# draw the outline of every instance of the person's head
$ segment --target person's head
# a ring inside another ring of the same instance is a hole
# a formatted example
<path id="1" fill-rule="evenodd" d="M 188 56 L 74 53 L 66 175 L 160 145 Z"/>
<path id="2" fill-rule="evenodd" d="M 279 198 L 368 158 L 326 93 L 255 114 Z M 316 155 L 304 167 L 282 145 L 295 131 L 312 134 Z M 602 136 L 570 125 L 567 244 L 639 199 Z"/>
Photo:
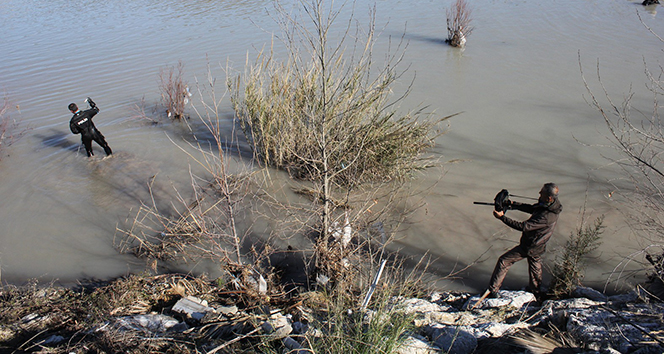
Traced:
<path id="1" fill-rule="evenodd" d="M 550 203 L 554 201 L 557 199 L 559 190 L 557 185 L 553 183 L 545 183 L 539 193 L 540 194 L 539 201 L 539 202 L 546 203 Z"/>
<path id="2" fill-rule="evenodd" d="M 72 113 L 76 113 L 78 110 L 78 108 L 76 104 L 75 103 L 70 103 L 68 106 L 68 108 Z"/>

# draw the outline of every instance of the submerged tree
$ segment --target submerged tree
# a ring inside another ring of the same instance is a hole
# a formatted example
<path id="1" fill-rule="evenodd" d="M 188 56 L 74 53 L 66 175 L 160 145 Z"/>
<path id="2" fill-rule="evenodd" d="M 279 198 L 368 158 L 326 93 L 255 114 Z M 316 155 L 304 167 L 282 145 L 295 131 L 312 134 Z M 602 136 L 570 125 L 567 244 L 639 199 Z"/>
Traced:
<path id="1" fill-rule="evenodd" d="M 343 194 L 364 183 L 404 180 L 414 171 L 427 165 L 421 154 L 434 145 L 434 138 L 442 132 L 436 127 L 442 119 L 423 119 L 421 112 L 399 113 L 397 105 L 406 95 L 390 101 L 393 86 L 403 73 L 396 68 L 402 60 L 405 44 L 402 40 L 397 43 L 395 54 L 388 54 L 385 64 L 376 69 L 373 52 L 376 40 L 374 11 L 364 33 L 359 27 L 353 28 L 352 13 L 339 39 L 333 40 L 334 23 L 349 4 L 336 9 L 321 0 L 302 1 L 304 19 L 292 16 L 279 3 L 277 8 L 283 35 L 282 40 L 288 52 L 286 60 L 280 61 L 271 53 L 261 53 L 255 64 L 250 66 L 245 74 L 230 82 L 232 100 L 237 117 L 256 156 L 264 165 L 284 169 L 294 178 L 312 182 L 314 193 L 322 203 L 320 233 L 325 235 L 330 228 L 332 211 L 337 205 L 336 193 Z"/>
<path id="2" fill-rule="evenodd" d="M 8 147 L 15 143 L 26 134 L 28 128 L 21 128 L 19 123 L 9 115 L 10 105 L 8 97 L 6 95 L 0 105 L 0 160 L 3 158 L 4 152 Z"/>

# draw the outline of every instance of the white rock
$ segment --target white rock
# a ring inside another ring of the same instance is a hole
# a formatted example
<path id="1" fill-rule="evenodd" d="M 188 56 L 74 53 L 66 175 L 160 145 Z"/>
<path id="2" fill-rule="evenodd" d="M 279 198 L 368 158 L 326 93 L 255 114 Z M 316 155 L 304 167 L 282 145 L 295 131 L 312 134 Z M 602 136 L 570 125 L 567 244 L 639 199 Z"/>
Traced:
<path id="1" fill-rule="evenodd" d="M 536 298 L 532 293 L 524 291 L 513 291 L 499 290 L 499 298 L 487 298 L 475 306 L 481 296 L 481 295 L 474 296 L 469 299 L 464 306 L 464 309 L 471 309 L 474 305 L 476 309 L 483 309 L 507 306 L 517 308 L 522 308 L 526 305 L 536 302 Z"/>
<path id="2" fill-rule="evenodd" d="M 433 345 L 425 338 L 421 336 L 417 335 L 409 335 L 404 341 L 396 350 L 396 354 L 433 354 L 441 352 L 439 348 Z"/>

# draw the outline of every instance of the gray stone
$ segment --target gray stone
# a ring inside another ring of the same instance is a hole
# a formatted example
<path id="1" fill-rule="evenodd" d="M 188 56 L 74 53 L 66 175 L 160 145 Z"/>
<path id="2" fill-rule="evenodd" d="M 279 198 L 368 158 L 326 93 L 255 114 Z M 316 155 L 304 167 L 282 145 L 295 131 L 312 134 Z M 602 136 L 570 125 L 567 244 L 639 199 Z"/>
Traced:
<path id="1" fill-rule="evenodd" d="M 617 304 L 628 303 L 632 303 L 637 302 L 639 298 L 638 294 L 634 291 L 630 291 L 630 292 L 622 294 L 612 295 L 614 296 L 609 296 L 608 300 L 613 303 Z"/>
<path id="2" fill-rule="evenodd" d="M 474 305 L 476 309 L 483 309 L 508 306 L 521 309 L 523 307 L 536 302 L 536 298 L 532 293 L 524 291 L 513 291 L 499 290 L 499 298 L 486 298 L 480 303 L 476 305 L 482 295 L 472 296 L 463 307 L 465 309 L 471 309 Z"/>
<path id="3" fill-rule="evenodd" d="M 230 306 L 225 306 L 215 307 L 214 309 L 215 311 L 224 315 L 228 317 L 231 317 L 235 315 L 239 312 L 238 307 L 234 305 Z"/>
<path id="4" fill-rule="evenodd" d="M 433 345 L 424 337 L 417 335 L 410 335 L 404 340 L 396 350 L 396 354 L 434 354 L 440 352 L 440 348 Z"/>
<path id="5" fill-rule="evenodd" d="M 608 297 L 602 293 L 594 289 L 586 287 L 577 286 L 575 290 L 573 291 L 572 295 L 578 298 L 581 297 L 589 299 L 594 301 L 601 302 L 606 302 L 608 299 Z"/>
<path id="6" fill-rule="evenodd" d="M 565 309 L 585 309 L 598 306 L 602 303 L 585 298 L 571 298 L 573 299 L 558 300 L 556 301 L 552 300 L 548 300 L 544 302 L 543 307 L 553 312 L 559 311 Z"/>
<path id="7" fill-rule="evenodd" d="M 454 308 L 450 306 L 433 303 L 423 299 L 413 298 L 406 299 L 400 298 L 393 298 L 392 301 L 397 308 L 407 314 L 415 314 L 414 322 L 415 326 L 419 327 L 435 323 L 439 323 L 454 324 L 458 316 Z"/>
<path id="8" fill-rule="evenodd" d="M 66 339 L 62 336 L 56 335 L 52 335 L 38 344 L 43 345 L 48 345 L 57 344 L 64 341 Z"/>
<path id="9" fill-rule="evenodd" d="M 514 331 L 520 328 L 526 328 L 530 326 L 524 322 L 520 322 L 515 324 L 508 324 L 500 322 L 488 322 L 471 326 L 474 331 L 473 333 L 474 337 L 478 339 L 495 338 L 501 337 L 512 331 Z"/>
<path id="10" fill-rule="evenodd" d="M 275 313 L 267 321 L 263 323 L 262 327 L 263 331 L 269 335 L 272 340 L 282 339 L 290 335 L 293 329 L 289 322 L 288 318 L 279 313 Z"/>
<path id="11" fill-rule="evenodd" d="M 474 352 L 477 346 L 477 339 L 469 331 L 465 326 L 451 326 L 436 324 L 437 325 L 426 326 L 423 330 L 432 341 L 443 351 L 448 353 L 463 354 L 469 354 Z"/>

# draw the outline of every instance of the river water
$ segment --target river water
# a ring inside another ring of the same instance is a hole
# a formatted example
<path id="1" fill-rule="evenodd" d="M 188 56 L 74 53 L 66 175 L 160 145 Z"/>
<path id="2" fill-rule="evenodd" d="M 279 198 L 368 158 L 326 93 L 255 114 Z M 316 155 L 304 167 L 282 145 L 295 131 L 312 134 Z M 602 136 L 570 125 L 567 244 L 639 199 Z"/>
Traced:
<path id="1" fill-rule="evenodd" d="M 407 109 L 424 105 L 439 115 L 464 112 L 451 120 L 450 132 L 440 138 L 435 150 L 446 160 L 462 160 L 420 176 L 417 184 L 426 188 L 425 206 L 412 216 L 396 242 L 404 254 L 418 255 L 428 251 L 436 260 L 429 269 L 442 276 L 479 258 L 484 260 L 452 282 L 440 282 L 445 287 L 476 290 L 485 286 L 497 257 L 520 238 L 492 217 L 490 207 L 474 206 L 472 201 L 489 201 L 502 187 L 514 194 L 536 197 L 543 182 L 556 182 L 561 188 L 560 198 L 565 208 L 547 256 L 550 265 L 555 252 L 579 224 L 579 211 L 585 205 L 593 217 L 607 215 L 603 245 L 591 262 L 586 279 L 588 285 L 602 286 L 623 257 L 640 248 L 639 240 L 631 234 L 617 204 L 609 197 L 616 174 L 603 156 L 615 156 L 607 146 L 607 130 L 599 113 L 587 104 L 580 66 L 596 94 L 601 90 L 596 73 L 599 62 L 603 83 L 612 98 L 620 102 L 631 88 L 635 93 L 633 106 L 646 112 L 652 109 L 652 95 L 646 90 L 645 63 L 655 68 L 664 45 L 645 29 L 638 16 L 657 33 L 664 34 L 664 26 L 657 7 L 642 7 L 639 1 L 617 0 L 558 1 L 492 0 L 470 1 L 474 29 L 464 50 L 446 46 L 445 12 L 453 1 L 419 1 L 377 0 L 376 23 L 383 30 L 374 53 L 387 50 L 388 38 L 403 36 L 409 43 L 404 62 L 409 68 L 403 82 L 415 78 L 412 92 L 402 105 Z M 248 54 L 253 59 L 259 49 L 270 45 L 272 33 L 279 28 L 269 14 L 274 9 L 271 1 L 81 0 L 7 0 L 0 2 L 0 88 L 11 101 L 10 116 L 30 128 L 24 137 L 4 152 L 0 164 L 0 262 L 2 282 L 21 283 L 31 278 L 69 282 L 76 279 L 113 277 L 145 268 L 143 262 L 117 253 L 112 244 L 116 227 L 132 216 L 140 202 L 148 200 L 147 183 L 157 175 L 163 192 L 188 185 L 190 160 L 180 149 L 189 133 L 183 125 L 163 123 L 155 126 L 136 120 L 135 106 L 144 99 L 149 110 L 159 99 L 158 70 L 184 62 L 186 80 L 191 83 L 206 76 L 208 63 L 221 81 L 227 62 L 240 71 Z M 117 156 L 101 161 L 102 150 L 94 144 L 97 157 L 90 161 L 84 157 L 79 138 L 69 133 L 67 104 L 75 102 L 84 107 L 85 96 L 93 97 L 102 110 L 95 119 Z M 517 264 L 504 283 L 509 287 L 522 287 L 527 281 L 525 264 Z M 354 10 L 359 21 L 366 20 L 370 2 L 358 0 Z M 205 271 L 205 265 L 192 265 L 191 272 Z M 513 218 L 527 218 L 514 211 Z"/>

